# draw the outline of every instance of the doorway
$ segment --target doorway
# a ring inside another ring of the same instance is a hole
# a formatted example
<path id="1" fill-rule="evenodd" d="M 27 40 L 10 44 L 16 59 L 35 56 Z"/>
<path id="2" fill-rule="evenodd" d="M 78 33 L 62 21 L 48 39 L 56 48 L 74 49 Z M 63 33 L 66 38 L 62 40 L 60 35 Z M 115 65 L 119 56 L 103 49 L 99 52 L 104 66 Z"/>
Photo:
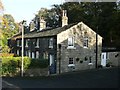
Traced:
<path id="1" fill-rule="evenodd" d="M 50 54 L 49 57 L 49 73 L 51 74 L 55 74 L 56 72 L 56 61 L 54 55 Z"/>

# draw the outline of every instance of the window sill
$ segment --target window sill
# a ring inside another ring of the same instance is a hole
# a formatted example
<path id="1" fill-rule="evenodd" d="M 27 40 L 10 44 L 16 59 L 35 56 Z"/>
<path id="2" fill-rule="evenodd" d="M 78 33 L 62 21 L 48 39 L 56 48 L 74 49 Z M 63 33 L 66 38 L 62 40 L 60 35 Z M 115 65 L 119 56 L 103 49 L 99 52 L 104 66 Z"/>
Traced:
<path id="1" fill-rule="evenodd" d="M 54 46 L 50 46 L 48 47 L 52 49 L 53 47 Z"/>
<path id="2" fill-rule="evenodd" d="M 88 65 L 93 65 L 93 63 L 88 63 Z"/>
<path id="3" fill-rule="evenodd" d="M 67 49 L 76 49 L 76 47 L 72 46 L 68 46 Z"/>
<path id="4" fill-rule="evenodd" d="M 83 48 L 87 49 L 89 48 L 84 46 Z"/>
<path id="5" fill-rule="evenodd" d="M 35 48 L 39 48 L 39 46 L 35 46 Z"/>
<path id="6" fill-rule="evenodd" d="M 75 64 L 69 64 L 68 67 L 75 67 Z"/>

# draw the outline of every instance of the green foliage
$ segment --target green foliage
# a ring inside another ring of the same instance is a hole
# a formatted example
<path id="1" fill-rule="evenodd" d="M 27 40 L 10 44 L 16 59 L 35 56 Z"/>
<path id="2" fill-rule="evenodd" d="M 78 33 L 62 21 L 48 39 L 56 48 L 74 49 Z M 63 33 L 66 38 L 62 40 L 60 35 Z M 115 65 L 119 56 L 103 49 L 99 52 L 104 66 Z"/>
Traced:
<path id="1" fill-rule="evenodd" d="M 46 59 L 33 59 L 32 58 L 31 63 L 29 68 L 44 68 L 48 67 L 48 60 Z"/>
<path id="2" fill-rule="evenodd" d="M 56 9 L 51 8 L 53 9 L 51 9 L 41 8 L 38 13 L 39 18 L 40 17 L 43 17 L 45 20 L 47 24 L 47 27 L 54 27 L 54 28 L 59 26 L 59 14 L 58 16 L 59 11 L 57 14 Z"/>
<path id="3" fill-rule="evenodd" d="M 20 71 L 21 67 L 22 63 L 21 65 L 22 61 L 21 63 L 22 59 L 21 57 L 1 57 L 0 58 L 2 58 L 2 75 L 5 76 L 3 75 L 7 76 L 5 75 L 11 76 L 20 75 Z M 26 57 L 24 57 L 24 64 L 23 62 L 24 66 L 23 64 L 24 68 L 24 73 L 27 69 L 34 68 L 44 68 L 48 67 L 48 60 L 44 59 L 33 59 Z"/>
<path id="4" fill-rule="evenodd" d="M 61 5 L 53 5 L 53 6 L 50 10 L 44 9 L 42 9 L 40 10 L 38 15 L 44 17 L 46 21 L 48 26 L 51 27 L 56 27 L 61 26 L 62 12 L 63 9 L 67 10 L 67 15 L 69 19 L 68 21 L 70 25 L 70 23 L 72 23 L 81 22 L 81 21 L 88 25 L 91 28 L 98 33 L 104 38 L 104 42 L 106 42 L 102 45 L 111 46 L 120 46 L 120 39 L 119 41 L 120 35 L 119 29 L 120 27 L 120 3 L 116 4 L 115 2 L 106 2 L 102 3 L 98 2 L 97 3 L 89 2 L 80 2 L 82 3 L 74 2 L 68 2 Z M 98 26 L 98 31 L 97 29 Z"/>
<path id="5" fill-rule="evenodd" d="M 0 57 L 14 57 L 15 55 L 16 54 L 10 53 L 0 53 Z"/>
<path id="6" fill-rule="evenodd" d="M 4 14 L 2 18 L 2 22 L 0 24 L 0 37 L 1 35 L 0 39 L 0 43 L 1 41 L 0 45 L 2 48 L 2 52 L 8 52 L 11 50 L 9 49 L 7 43 L 8 45 L 8 40 L 6 39 L 10 38 L 18 32 L 18 24 L 16 23 L 15 22 L 13 17 L 9 14 Z"/>
<path id="7" fill-rule="evenodd" d="M 18 72 L 20 72 L 21 64 L 21 57 L 1 57 L 2 59 L 2 75 L 9 75 L 10 76 L 17 75 Z M 30 58 L 26 57 L 24 57 L 24 70 L 25 70 L 29 67 L 31 60 Z"/>
<path id="8" fill-rule="evenodd" d="M 6 45 L 2 47 L 2 53 L 5 53 L 10 51 L 10 48 Z"/>

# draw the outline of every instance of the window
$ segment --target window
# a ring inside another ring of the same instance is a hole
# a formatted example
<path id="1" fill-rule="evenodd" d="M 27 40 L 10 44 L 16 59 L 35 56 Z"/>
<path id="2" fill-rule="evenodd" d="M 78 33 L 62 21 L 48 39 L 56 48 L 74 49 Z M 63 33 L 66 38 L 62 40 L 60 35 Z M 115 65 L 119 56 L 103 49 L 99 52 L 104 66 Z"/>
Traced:
<path id="1" fill-rule="evenodd" d="M 69 58 L 69 64 L 73 64 L 73 58 Z"/>
<path id="2" fill-rule="evenodd" d="M 74 37 L 69 37 L 68 40 L 68 45 L 67 49 L 76 49 L 74 46 Z"/>
<path id="3" fill-rule="evenodd" d="M 92 57 L 90 55 L 89 60 L 88 66 L 89 64 L 90 66 L 93 65 L 92 61 Z"/>
<path id="4" fill-rule="evenodd" d="M 75 38 L 72 37 L 68 38 L 68 46 L 74 46 L 74 39 Z"/>
<path id="5" fill-rule="evenodd" d="M 39 58 L 39 51 L 36 51 L 36 58 Z"/>
<path id="6" fill-rule="evenodd" d="M 39 47 L 39 38 L 37 38 L 36 43 L 36 47 Z"/>
<path id="7" fill-rule="evenodd" d="M 43 53 L 43 58 L 46 59 L 48 59 L 48 53 L 46 52 Z"/>
<path id="8" fill-rule="evenodd" d="M 27 57 L 28 55 L 28 51 L 26 49 L 25 54 Z"/>
<path id="9" fill-rule="evenodd" d="M 68 40 L 68 45 L 67 49 L 76 49 L 74 45 L 74 37 L 69 37 Z"/>
<path id="10" fill-rule="evenodd" d="M 17 46 L 22 46 L 20 44 L 20 40 L 17 40 Z"/>
<path id="11" fill-rule="evenodd" d="M 53 38 L 50 38 L 49 41 L 49 48 L 53 48 Z"/>
<path id="12" fill-rule="evenodd" d="M 89 63 L 93 62 L 91 60 L 92 57 L 90 55 L 89 60 L 90 60 Z"/>
<path id="13" fill-rule="evenodd" d="M 19 50 L 17 50 L 17 54 L 19 57 L 20 52 L 19 54 Z"/>
<path id="14" fill-rule="evenodd" d="M 25 47 L 28 47 L 28 39 L 26 39 L 26 42 Z"/>
<path id="15" fill-rule="evenodd" d="M 88 48 L 88 37 L 84 37 L 83 47 L 86 48 Z"/>
<path id="16" fill-rule="evenodd" d="M 31 57 L 31 53 L 29 49 L 28 52 L 29 57 Z"/>
<path id="17" fill-rule="evenodd" d="M 33 51 L 32 53 L 32 57 L 34 60 L 35 56 L 35 53 Z"/>

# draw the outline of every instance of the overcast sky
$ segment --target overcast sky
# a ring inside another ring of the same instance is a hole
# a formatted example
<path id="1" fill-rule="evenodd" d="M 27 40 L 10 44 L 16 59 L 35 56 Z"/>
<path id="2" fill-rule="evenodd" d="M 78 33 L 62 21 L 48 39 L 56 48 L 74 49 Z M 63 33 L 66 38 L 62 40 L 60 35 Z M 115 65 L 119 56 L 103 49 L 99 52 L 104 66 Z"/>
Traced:
<path id="1" fill-rule="evenodd" d="M 56 4 L 60 4 L 61 2 L 61 0 L 2 0 L 3 6 L 4 4 L 4 10 L 5 8 L 4 13 L 6 13 L 11 14 L 14 18 L 16 22 L 22 21 L 23 20 L 27 20 L 29 22 L 34 18 L 35 12 L 36 14 L 38 10 L 39 11 L 41 7 L 50 8 L 51 8 L 51 5 Z"/>

